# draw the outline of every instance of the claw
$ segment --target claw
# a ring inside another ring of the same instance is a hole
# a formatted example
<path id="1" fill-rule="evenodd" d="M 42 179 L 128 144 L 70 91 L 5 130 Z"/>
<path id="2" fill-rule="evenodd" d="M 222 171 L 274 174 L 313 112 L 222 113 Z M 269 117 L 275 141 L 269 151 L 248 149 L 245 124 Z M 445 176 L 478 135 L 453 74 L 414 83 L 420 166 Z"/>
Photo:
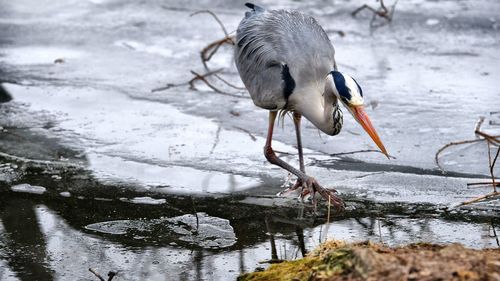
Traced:
<path id="1" fill-rule="evenodd" d="M 311 198 L 311 203 L 316 211 L 317 204 L 316 193 L 318 193 L 326 200 L 330 202 L 330 205 L 339 210 L 345 210 L 345 205 L 342 199 L 338 195 L 336 189 L 327 189 L 323 187 L 312 177 L 309 177 L 305 179 L 298 179 L 293 186 L 286 189 L 277 194 L 281 196 L 285 194 L 296 190 L 301 188 L 301 192 L 298 198 L 303 203 Z"/>

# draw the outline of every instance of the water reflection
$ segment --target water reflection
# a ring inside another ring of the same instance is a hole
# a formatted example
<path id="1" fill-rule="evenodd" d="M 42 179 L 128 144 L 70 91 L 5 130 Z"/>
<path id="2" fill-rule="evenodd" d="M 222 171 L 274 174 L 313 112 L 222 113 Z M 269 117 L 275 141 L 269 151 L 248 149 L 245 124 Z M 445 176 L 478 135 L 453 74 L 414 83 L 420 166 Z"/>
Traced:
<path id="1" fill-rule="evenodd" d="M 5 256 L 8 266 L 17 273 L 17 277 L 21 280 L 53 280 L 53 272 L 50 268 L 48 263 L 49 259 L 47 251 L 46 240 L 40 228 L 40 223 L 36 215 L 35 206 L 31 200 L 15 198 L 4 203 L 0 208 L 0 220 L 2 223 L 2 256 Z"/>
<path id="2" fill-rule="evenodd" d="M 497 243 L 490 225 L 486 223 L 478 223 L 447 221 L 435 218 L 413 218 L 389 216 L 346 218 L 326 224 L 314 217 L 304 217 L 300 208 L 285 212 L 281 210 L 235 203 L 207 202 L 197 198 L 197 211 L 206 213 L 211 217 L 228 220 L 237 238 L 237 243 L 228 247 L 217 249 L 205 249 L 196 245 L 178 244 L 175 238 L 154 230 L 141 232 L 140 236 L 130 237 L 122 233 L 108 234 L 86 230 L 85 226 L 99 222 L 123 220 L 149 222 L 163 217 L 174 218 L 183 213 L 192 213 L 191 199 L 164 206 L 149 206 L 118 202 L 103 202 L 94 200 L 58 199 L 40 199 L 12 194 L 0 194 L 1 204 L 0 211 L 0 279 L 5 280 L 54 280 L 94 278 L 88 271 L 89 267 L 96 268 L 103 276 L 109 271 L 118 271 L 122 280 L 234 280 L 237 275 L 280 260 L 299 258 L 327 239 L 344 239 L 350 241 L 370 240 L 392 245 L 423 241 L 438 243 L 460 242 L 471 247 L 496 247 Z M 9 272 L 14 272 L 15 276 L 9 276 Z"/>

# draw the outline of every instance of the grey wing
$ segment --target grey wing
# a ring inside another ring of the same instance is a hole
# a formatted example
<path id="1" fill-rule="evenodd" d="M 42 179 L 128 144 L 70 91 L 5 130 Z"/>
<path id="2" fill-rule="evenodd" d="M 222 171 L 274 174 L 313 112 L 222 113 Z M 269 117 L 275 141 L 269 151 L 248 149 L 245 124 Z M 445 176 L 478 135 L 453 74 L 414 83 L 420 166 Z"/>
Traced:
<path id="1" fill-rule="evenodd" d="M 288 98 L 294 91 L 295 85 L 299 88 L 322 81 L 331 70 L 335 68 L 334 49 L 327 35 L 315 20 L 311 17 L 295 11 L 274 10 L 270 12 L 258 7 L 247 13 L 237 29 L 236 42 L 235 62 L 241 77 L 253 100 L 256 105 L 268 109 L 282 109 L 287 103 Z"/>
<path id="2" fill-rule="evenodd" d="M 245 17 L 241 22 L 237 30 L 236 40 L 235 61 L 238 70 L 242 80 L 249 92 L 255 105 L 266 109 L 273 110 L 282 109 L 286 104 L 287 100 L 284 94 L 284 90 L 287 86 L 283 77 L 286 77 L 286 70 L 283 76 L 283 69 L 288 69 L 285 63 L 273 44 L 273 33 L 266 23 L 266 12 L 261 8 L 251 12 L 247 12 Z"/>

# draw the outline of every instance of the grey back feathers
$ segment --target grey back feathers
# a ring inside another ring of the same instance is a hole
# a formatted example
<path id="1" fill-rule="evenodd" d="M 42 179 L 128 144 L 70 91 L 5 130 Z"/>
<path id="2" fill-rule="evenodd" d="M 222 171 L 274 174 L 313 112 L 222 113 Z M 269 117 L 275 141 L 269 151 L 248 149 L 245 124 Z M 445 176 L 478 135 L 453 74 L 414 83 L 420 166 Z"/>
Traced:
<path id="1" fill-rule="evenodd" d="M 276 10 L 266 10 L 261 7 L 247 3 L 246 6 L 253 9 L 245 14 L 237 29 L 236 40 L 235 60 L 238 71 L 255 104 L 263 108 L 271 110 L 286 109 L 288 97 L 301 89 L 324 80 L 330 71 L 335 68 L 334 49 L 327 35 L 315 19 L 296 11 Z"/>

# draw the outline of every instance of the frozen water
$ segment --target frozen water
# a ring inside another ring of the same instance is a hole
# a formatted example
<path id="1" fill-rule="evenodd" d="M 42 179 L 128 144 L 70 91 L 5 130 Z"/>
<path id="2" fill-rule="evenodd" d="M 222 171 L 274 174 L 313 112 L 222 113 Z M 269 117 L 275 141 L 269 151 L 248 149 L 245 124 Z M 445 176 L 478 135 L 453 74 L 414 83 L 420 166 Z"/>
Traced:
<path id="1" fill-rule="evenodd" d="M 228 220 L 210 216 L 205 213 L 197 213 L 197 215 L 188 214 L 176 217 L 146 220 L 119 220 L 96 223 L 85 226 L 86 229 L 106 234 L 119 235 L 128 235 L 137 239 L 146 239 L 151 242 L 158 243 L 164 243 L 168 241 L 177 241 L 177 243 L 185 242 L 192 246 L 210 249 L 219 249 L 229 247 L 236 243 L 236 237 L 233 229 Z"/>
<path id="2" fill-rule="evenodd" d="M 46 188 L 41 186 L 36 186 L 28 184 L 20 184 L 12 186 L 11 185 L 11 190 L 15 192 L 27 193 L 36 194 L 42 194 L 46 192 Z"/>
<path id="3" fill-rule="evenodd" d="M 224 35 L 209 14 L 189 15 L 198 10 L 209 9 L 217 13 L 231 33 L 246 10 L 243 1 L 118 1 L 114 0 L 68 1 L 0 0 L 0 100 L 10 102 L 0 104 L 0 231 L 0 279 L 75 280 L 89 277 L 87 268 L 99 266 L 103 270 L 120 270 L 123 280 L 165 280 L 166 276 L 181 280 L 234 280 L 239 273 L 254 269 L 271 256 L 272 240 L 280 258 L 300 256 L 300 241 L 305 241 L 307 251 L 328 237 L 351 240 L 369 239 L 395 245 L 417 240 L 438 243 L 458 242 L 477 248 L 496 246 L 492 231 L 498 223 L 498 199 L 468 207 L 450 208 L 463 201 L 491 191 L 491 186 L 467 187 L 468 182 L 485 181 L 488 172 L 486 143 L 452 147 L 443 153 L 440 161 L 449 174 L 439 173 L 434 162 L 435 152 L 446 143 L 475 138 L 473 131 L 479 115 L 488 117 L 482 129 L 492 134 L 498 134 L 500 35 L 498 29 L 500 6 L 496 0 L 460 1 L 411 0 L 398 2 L 392 23 L 376 29 L 369 28 L 371 13 L 365 10 L 354 19 L 349 13 L 362 4 L 377 5 L 376 1 L 261 1 L 268 8 L 296 8 L 317 18 L 335 44 L 338 67 L 356 78 L 365 91 L 368 112 L 393 159 L 387 160 L 379 153 L 341 153 L 374 148 L 374 144 L 347 113 L 342 134 L 331 138 L 320 134 L 307 120 L 302 126 L 307 172 L 328 187 L 336 188 L 348 203 L 347 218 L 329 224 L 307 223 L 292 202 L 275 197 L 288 173 L 268 163 L 262 154 L 267 128 L 267 112 L 255 107 L 245 92 L 235 97 L 218 94 L 196 81 L 197 92 L 184 86 L 156 92 L 150 90 L 172 83 L 182 83 L 191 79 L 190 69 L 203 74 L 199 50 Z M 286 161 L 298 166 L 292 122 L 286 117 L 283 127 L 276 127 L 273 146 Z M 231 46 L 223 46 L 208 64 L 213 69 L 224 68 L 223 77 L 241 86 L 233 61 Z M 10 191 L 15 190 L 43 193 L 44 197 Z"/>

